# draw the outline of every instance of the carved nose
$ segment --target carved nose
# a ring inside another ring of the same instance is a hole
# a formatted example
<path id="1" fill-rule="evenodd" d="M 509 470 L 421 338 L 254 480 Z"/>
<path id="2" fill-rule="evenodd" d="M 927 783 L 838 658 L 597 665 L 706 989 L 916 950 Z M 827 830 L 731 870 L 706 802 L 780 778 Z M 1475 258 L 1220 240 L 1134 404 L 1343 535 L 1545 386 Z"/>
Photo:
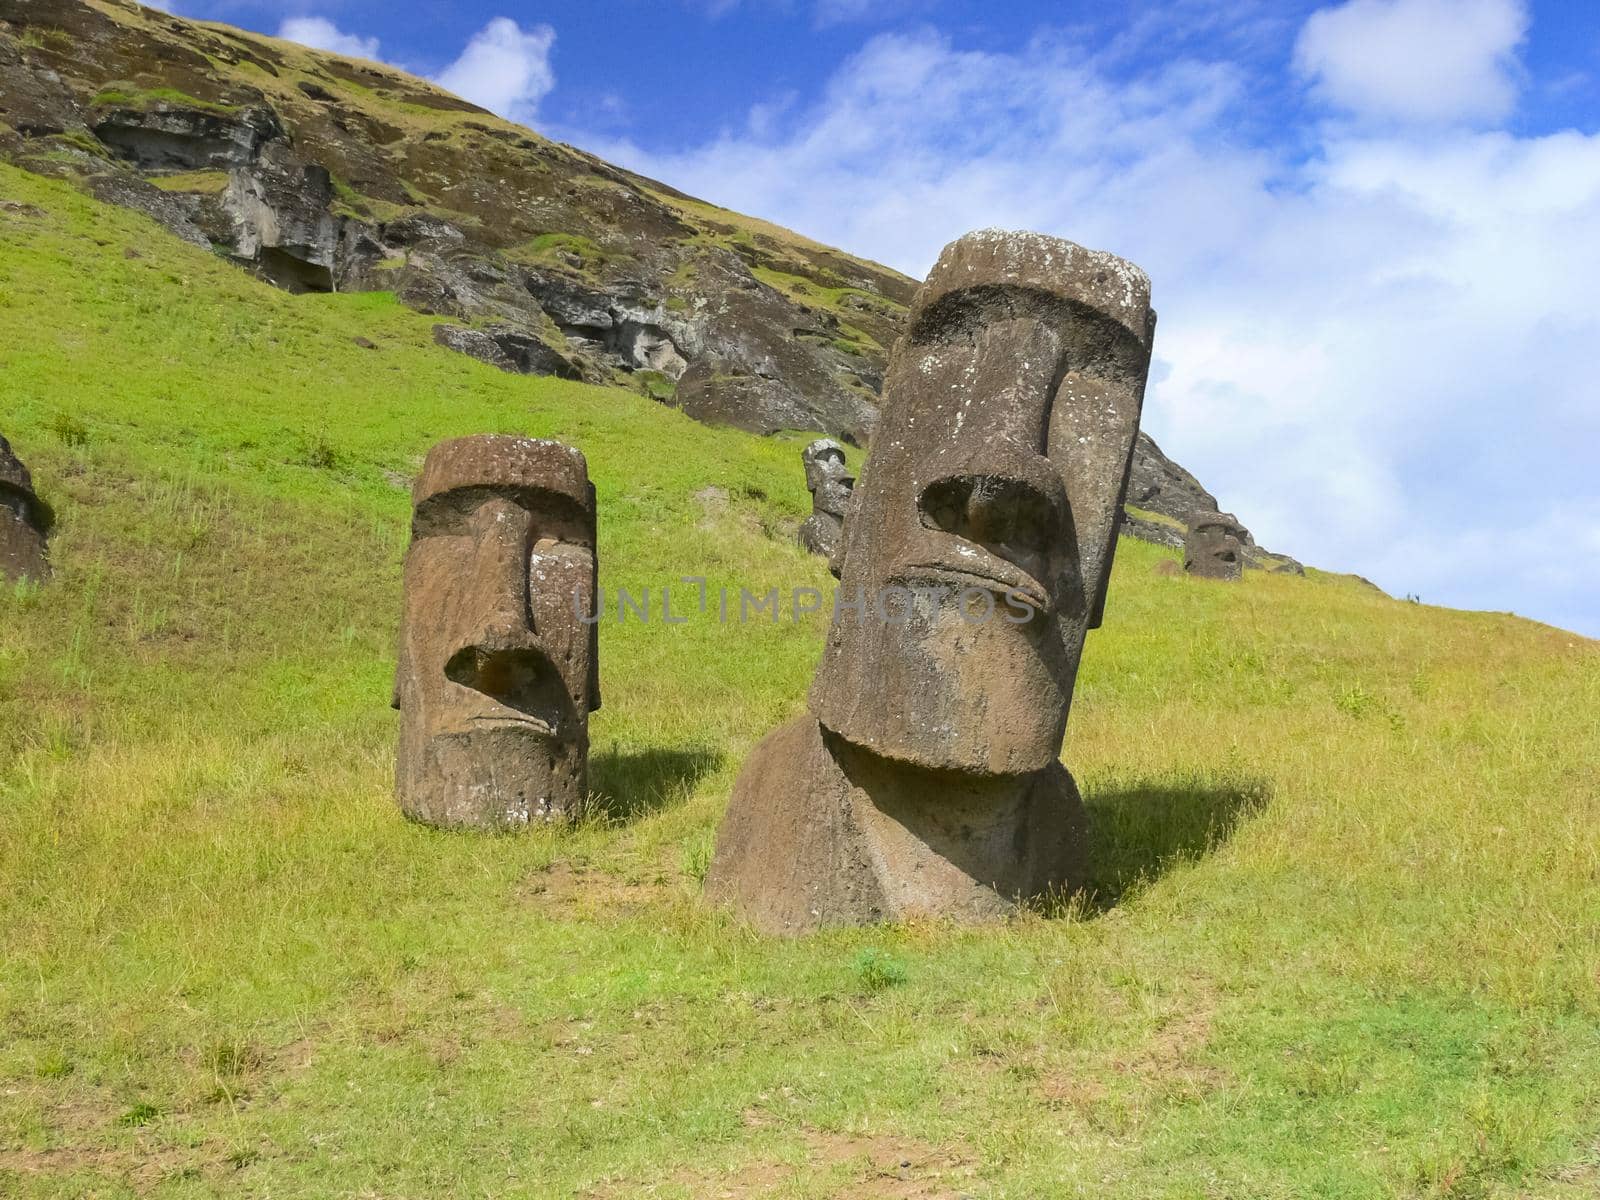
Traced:
<path id="1" fill-rule="evenodd" d="M 537 644 L 532 616 L 529 577 L 533 519 L 525 508 L 508 500 L 497 498 L 486 502 L 473 517 L 476 548 L 471 583 L 465 594 L 473 598 L 474 610 L 467 641 L 487 653 L 535 648 Z"/>

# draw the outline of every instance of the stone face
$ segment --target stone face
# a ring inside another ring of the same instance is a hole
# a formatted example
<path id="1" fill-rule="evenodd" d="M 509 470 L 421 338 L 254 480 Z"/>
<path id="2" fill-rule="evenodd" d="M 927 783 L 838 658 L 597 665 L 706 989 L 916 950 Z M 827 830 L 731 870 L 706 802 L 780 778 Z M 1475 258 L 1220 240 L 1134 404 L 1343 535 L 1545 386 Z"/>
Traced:
<path id="1" fill-rule="evenodd" d="M 928 767 L 1011 774 L 1040 770 L 1058 755 L 1083 638 L 1099 621 L 1140 411 L 1154 325 L 1147 278 L 1125 261 L 1041 235 L 987 232 L 966 236 L 946 249 L 914 302 L 909 327 L 889 366 L 878 434 L 847 525 L 841 590 L 873 599 L 892 589 L 945 588 L 947 597 L 905 621 L 835 620 L 811 694 L 812 711 L 827 728 L 882 755 Z M 954 594 L 969 588 L 995 598 L 998 612 L 1028 619 L 965 620 Z"/>
<path id="2" fill-rule="evenodd" d="M 843 446 L 831 439 L 819 439 L 809 444 L 802 452 L 807 485 L 813 499 L 813 514 L 801 526 L 797 536 L 808 552 L 826 557 L 835 576 L 839 577 L 843 522 L 855 482 L 848 470 Z"/>
<path id="3" fill-rule="evenodd" d="M 1244 529 L 1232 514 L 1212 513 L 1197 515 L 1191 522 L 1185 542 L 1184 570 L 1189 574 L 1204 578 L 1237 582 L 1242 576 L 1245 554 Z"/>
<path id="4" fill-rule="evenodd" d="M 925 914 L 977 920 L 1010 911 L 1018 900 L 1082 881 L 1083 817 L 1075 786 L 1058 757 L 1084 637 L 1100 620 L 1142 403 L 1154 329 L 1147 277 L 1126 261 L 1042 235 L 983 231 L 948 246 L 913 303 L 908 328 L 890 360 L 878 430 L 844 530 L 841 594 L 805 716 L 768 736 L 740 773 L 706 883 L 711 896 L 737 904 L 757 925 L 776 933 Z"/>
<path id="5" fill-rule="evenodd" d="M 582 454 L 560 443 L 505 436 L 481 436 L 442 442 L 429 453 L 413 492 L 412 536 L 404 566 L 404 601 L 394 705 L 402 712 L 395 787 L 401 809 L 414 820 L 441 827 L 502 830 L 576 814 L 586 796 L 587 714 L 598 707 L 598 624 L 588 623 L 597 596 L 596 503 Z"/>
<path id="6" fill-rule="evenodd" d="M 52 519 L 51 510 L 36 496 L 30 473 L 15 455 L 8 441 L 0 435 L 0 579 L 12 583 L 23 581 L 44 582 L 50 575 L 46 542 Z"/>

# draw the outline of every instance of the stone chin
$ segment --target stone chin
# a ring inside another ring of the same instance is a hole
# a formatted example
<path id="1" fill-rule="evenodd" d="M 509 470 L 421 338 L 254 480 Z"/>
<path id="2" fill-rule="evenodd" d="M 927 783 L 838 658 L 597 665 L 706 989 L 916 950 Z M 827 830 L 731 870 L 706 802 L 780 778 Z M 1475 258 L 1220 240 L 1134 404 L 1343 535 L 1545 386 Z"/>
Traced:
<path id="1" fill-rule="evenodd" d="M 441 732 L 425 737 L 417 747 L 402 745 L 399 767 L 401 807 L 409 818 L 438 827 L 515 830 L 573 812 L 584 784 L 581 747 L 536 725 L 505 722 L 479 728 Z"/>
<path id="2" fill-rule="evenodd" d="M 881 757 L 926 768 L 987 775 L 1027 775 L 1057 763 L 1065 730 L 1068 698 L 1064 692 L 1061 640 L 1054 617 L 1036 612 L 1028 622 L 1008 622 L 1005 598 L 996 595 L 994 616 L 982 621 L 965 618 L 954 596 L 917 612 L 903 624 L 885 624 L 870 609 L 861 622 L 848 615 L 835 621 L 809 702 L 813 715 L 830 732 Z"/>

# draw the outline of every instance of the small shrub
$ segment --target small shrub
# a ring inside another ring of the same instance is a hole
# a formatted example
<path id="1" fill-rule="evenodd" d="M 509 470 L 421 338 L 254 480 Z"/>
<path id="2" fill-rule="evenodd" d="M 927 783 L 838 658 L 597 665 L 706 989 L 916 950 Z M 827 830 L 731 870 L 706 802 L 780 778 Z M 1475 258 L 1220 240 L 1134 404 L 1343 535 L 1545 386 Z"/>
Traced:
<path id="1" fill-rule="evenodd" d="M 669 376 L 662 372 L 651 370 L 636 371 L 634 378 L 646 395 L 659 402 L 669 402 L 676 397 L 677 383 Z"/>
<path id="2" fill-rule="evenodd" d="M 221 1039 L 208 1046 L 201 1057 L 205 1067 L 221 1078 L 235 1078 L 260 1067 L 265 1058 L 259 1049 L 247 1042 L 234 1039 Z"/>
<path id="3" fill-rule="evenodd" d="M 47 429 L 54 434 L 68 447 L 81 448 L 89 443 L 89 429 L 81 420 L 65 412 L 57 412 L 47 424 Z"/>
<path id="4" fill-rule="evenodd" d="M 870 995 L 905 983 L 908 978 L 907 968 L 904 962 L 884 951 L 874 948 L 867 948 L 858 955 L 854 964 L 858 980 L 863 990 Z"/>
<path id="5" fill-rule="evenodd" d="M 683 865 L 684 872 L 698 884 L 703 884 L 706 877 L 714 850 L 714 833 L 708 830 L 701 833 L 691 840 L 684 850 Z"/>
<path id="6" fill-rule="evenodd" d="M 1365 689 L 1359 682 L 1344 688 L 1335 699 L 1335 704 L 1341 711 L 1354 718 L 1358 719 L 1364 716 L 1376 706 L 1376 697 Z"/>
<path id="7" fill-rule="evenodd" d="M 119 1117 L 117 1124 L 130 1127 L 148 1125 L 158 1120 L 161 1115 L 160 1109 L 147 1102 L 141 1102 L 132 1106 Z"/>
<path id="8" fill-rule="evenodd" d="M 320 470 L 335 470 L 340 464 L 341 455 L 325 435 L 320 433 L 306 439 L 299 461 L 301 465 Z"/>
<path id="9" fill-rule="evenodd" d="M 64 1053 L 58 1050 L 45 1053 L 35 1065 L 35 1075 L 41 1079 L 61 1079 L 70 1075 L 74 1069 L 74 1065 Z"/>
<path id="10" fill-rule="evenodd" d="M 61 53 L 71 52 L 74 44 L 71 35 L 61 28 L 29 28 L 19 38 L 20 45 L 29 49 L 48 49 Z"/>

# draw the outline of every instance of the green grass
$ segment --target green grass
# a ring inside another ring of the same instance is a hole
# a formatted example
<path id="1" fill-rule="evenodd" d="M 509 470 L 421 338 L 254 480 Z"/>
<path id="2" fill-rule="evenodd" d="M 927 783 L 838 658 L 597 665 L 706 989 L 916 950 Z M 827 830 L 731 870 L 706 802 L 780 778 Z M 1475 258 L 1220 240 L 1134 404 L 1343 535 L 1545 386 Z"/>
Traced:
<path id="1" fill-rule="evenodd" d="M 1131 505 L 1125 505 L 1125 511 L 1132 516 L 1150 522 L 1167 526 L 1181 533 L 1186 532 L 1187 528 L 1185 524 L 1169 515 Z"/>
<path id="2" fill-rule="evenodd" d="M 580 270 L 592 270 L 604 266 L 611 257 L 590 239 L 581 235 L 559 232 L 543 233 L 506 253 L 515 260 L 536 265 L 556 265 L 570 268 L 574 265 L 571 260 L 576 259 Z"/>
<path id="3" fill-rule="evenodd" d="M 223 115 L 236 112 L 236 105 L 199 99 L 180 90 L 168 87 L 152 88 L 139 88 L 131 84 L 118 84 L 104 88 L 95 95 L 91 103 L 95 107 L 120 107 L 144 109 L 163 104 L 171 104 L 186 108 L 195 108 Z"/>
<path id="4" fill-rule="evenodd" d="M 829 582 L 790 533 L 809 508 L 795 443 L 703 427 L 634 392 L 505 375 L 431 345 L 431 322 L 380 294 L 291 297 L 58 184 L 0 166 L 0 195 L 45 211 L 0 222 L 0 354 L 5 430 L 57 512 L 53 584 L 0 592 L 0 1187 L 5 1196 L 915 1196 L 907 1172 L 943 1194 L 991 1197 L 1591 1197 L 1600 1180 L 1600 772 L 1593 749 L 1600 674 L 1596 644 L 1521 620 L 1394 602 L 1348 579 L 1251 574 L 1238 586 L 1158 576 L 1165 549 L 1123 541 L 1104 628 L 1090 638 L 1065 751 L 1094 818 L 1095 892 L 1066 911 L 976 931 L 931 924 L 768 941 L 702 904 L 697 890 L 739 760 L 758 736 L 801 707 L 823 633 L 821 623 L 605 625 L 592 769 L 596 816 L 581 826 L 496 839 L 447 835 L 403 823 L 389 796 L 395 717 L 388 707 L 410 474 L 435 439 L 485 430 L 563 437 L 587 452 L 600 498 L 603 583 L 657 589 L 688 573 L 756 591 Z"/>
<path id="5" fill-rule="evenodd" d="M 228 171 L 216 170 L 200 170 L 149 177 L 149 182 L 165 191 L 204 194 L 219 194 L 228 188 L 229 176 Z"/>

